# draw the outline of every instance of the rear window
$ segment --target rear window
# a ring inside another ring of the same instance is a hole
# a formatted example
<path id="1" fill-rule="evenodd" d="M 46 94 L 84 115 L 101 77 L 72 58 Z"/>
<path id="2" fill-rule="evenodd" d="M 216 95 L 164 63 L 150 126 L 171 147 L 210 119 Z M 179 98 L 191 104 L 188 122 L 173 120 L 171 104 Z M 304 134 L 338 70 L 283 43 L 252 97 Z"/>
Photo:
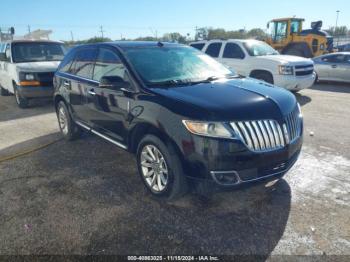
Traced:
<path id="1" fill-rule="evenodd" d="M 18 43 L 12 43 L 12 56 L 15 63 L 33 62 L 52 61 L 60 61 L 64 58 L 65 50 L 64 45 L 59 43 L 41 42 L 22 42 Z"/>
<path id="2" fill-rule="evenodd" d="M 205 45 L 205 43 L 197 43 L 195 44 L 191 44 L 190 46 L 195 48 L 201 51 Z"/>
<path id="3" fill-rule="evenodd" d="M 205 53 L 211 56 L 212 57 L 218 57 L 219 55 L 222 44 L 223 43 L 211 43 L 208 47 Z"/>

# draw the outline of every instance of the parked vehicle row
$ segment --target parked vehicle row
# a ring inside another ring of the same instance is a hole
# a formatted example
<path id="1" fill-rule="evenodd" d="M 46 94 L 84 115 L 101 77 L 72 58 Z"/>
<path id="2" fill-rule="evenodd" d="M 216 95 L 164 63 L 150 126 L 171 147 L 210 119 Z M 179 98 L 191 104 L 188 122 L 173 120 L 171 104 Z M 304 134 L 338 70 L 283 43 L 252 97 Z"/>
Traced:
<path id="1" fill-rule="evenodd" d="M 262 80 L 268 83 L 283 87 L 291 91 L 297 92 L 303 89 L 311 87 L 315 81 L 314 66 L 312 60 L 295 56 L 281 55 L 269 45 L 264 42 L 255 40 L 212 40 L 210 41 L 202 41 L 191 43 L 190 45 L 204 52 L 227 66 L 232 68 L 242 75 Z"/>
<path id="2" fill-rule="evenodd" d="M 296 163 L 302 146 L 303 122 L 301 111 L 294 95 L 285 89 L 296 91 L 311 86 L 315 79 L 313 60 L 290 56 L 282 56 L 265 43 L 253 40 L 215 40 L 190 44 L 195 48 L 178 44 L 155 42 L 130 42 L 126 41 L 75 46 L 66 54 L 62 43 L 49 41 L 13 41 L 0 45 L 0 82 L 2 95 L 13 93 L 19 106 L 26 107 L 29 99 L 37 97 L 53 97 L 60 131 L 67 140 L 77 139 L 83 130 L 90 132 L 136 155 L 138 169 L 141 179 L 152 194 L 160 198 L 173 199 L 183 195 L 190 187 L 205 184 L 212 188 L 233 188 L 243 185 L 276 180 L 284 175 Z M 315 58 L 316 68 L 320 80 L 325 79 L 319 68 L 319 62 Z M 321 59 L 322 63 L 329 63 L 333 58 L 327 56 Z M 348 54 L 343 53 L 343 61 L 348 62 Z M 271 84 L 282 85 L 284 89 Z"/>

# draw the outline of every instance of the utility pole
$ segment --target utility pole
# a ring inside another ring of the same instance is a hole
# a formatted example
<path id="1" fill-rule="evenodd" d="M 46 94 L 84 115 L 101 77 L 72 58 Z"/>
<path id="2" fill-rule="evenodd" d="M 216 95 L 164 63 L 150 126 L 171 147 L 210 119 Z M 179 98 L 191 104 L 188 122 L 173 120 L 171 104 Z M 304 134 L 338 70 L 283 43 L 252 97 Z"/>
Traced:
<path id="1" fill-rule="evenodd" d="M 336 13 L 337 13 L 336 20 L 336 26 L 335 27 L 334 36 L 336 36 L 337 29 L 338 25 L 339 12 L 341 11 L 337 10 Z M 337 37 L 337 47 L 339 43 L 339 37 Z"/>
<path id="2" fill-rule="evenodd" d="M 30 25 L 27 26 L 28 32 L 29 35 L 31 33 L 31 29 Z"/>
<path id="3" fill-rule="evenodd" d="M 101 25 L 100 27 L 101 37 L 104 38 L 104 32 L 106 31 L 103 30 L 103 26 Z"/>
<path id="4" fill-rule="evenodd" d="M 71 41 L 74 42 L 74 36 L 72 31 L 70 31 L 71 37 Z"/>

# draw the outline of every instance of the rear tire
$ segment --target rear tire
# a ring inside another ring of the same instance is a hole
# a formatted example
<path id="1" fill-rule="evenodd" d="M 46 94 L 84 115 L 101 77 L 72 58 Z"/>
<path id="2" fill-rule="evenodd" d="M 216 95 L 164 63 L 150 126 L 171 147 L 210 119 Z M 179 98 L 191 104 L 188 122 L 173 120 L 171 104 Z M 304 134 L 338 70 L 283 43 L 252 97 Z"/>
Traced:
<path id="1" fill-rule="evenodd" d="M 188 185 L 187 180 L 183 172 L 181 161 L 178 155 L 173 147 L 170 143 L 166 144 L 157 137 L 153 135 L 147 135 L 140 141 L 137 151 L 137 163 L 140 176 L 146 187 L 151 194 L 159 199 L 172 200 L 176 200 L 185 194 L 188 190 Z"/>
<path id="2" fill-rule="evenodd" d="M 20 108 L 24 109 L 28 107 L 29 105 L 29 100 L 26 98 L 21 96 L 19 92 L 18 93 L 18 88 L 15 84 L 14 86 L 14 93 L 16 102 Z"/>
<path id="3" fill-rule="evenodd" d="M 0 86 L 0 95 L 3 96 L 8 96 L 9 94 L 8 90 L 7 90 Z"/>
<path id="4" fill-rule="evenodd" d="M 56 112 L 58 120 L 59 127 L 61 132 L 63 136 L 66 140 L 71 141 L 76 139 L 80 137 L 81 133 L 81 130 L 73 120 L 68 109 L 66 105 L 63 101 L 61 101 L 57 104 L 56 108 Z"/>
<path id="5" fill-rule="evenodd" d="M 252 74 L 251 77 L 256 79 L 261 80 L 270 84 L 274 84 L 273 76 L 270 74 L 266 72 L 259 72 Z"/>

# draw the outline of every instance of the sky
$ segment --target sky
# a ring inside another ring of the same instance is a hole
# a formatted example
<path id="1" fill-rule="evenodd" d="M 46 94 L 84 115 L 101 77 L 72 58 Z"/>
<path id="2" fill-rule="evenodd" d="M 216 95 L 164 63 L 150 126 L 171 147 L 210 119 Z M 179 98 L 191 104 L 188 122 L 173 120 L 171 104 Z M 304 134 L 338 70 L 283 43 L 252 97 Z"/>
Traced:
<path id="1" fill-rule="evenodd" d="M 0 10 L 0 27 L 4 29 L 11 26 L 15 27 L 17 35 L 23 35 L 28 32 L 28 24 L 32 31 L 38 29 L 49 29 L 54 31 L 50 39 L 59 40 L 73 40 L 85 39 L 96 36 L 101 36 L 100 26 L 102 26 L 104 35 L 114 40 L 122 38 L 135 38 L 139 36 L 160 36 L 168 32 L 178 32 L 182 34 L 189 34 L 193 38 L 196 27 L 206 27 L 223 28 L 227 30 L 233 30 L 257 28 L 266 29 L 267 22 L 274 18 L 294 16 L 305 18 L 304 28 L 309 28 L 312 21 L 323 20 L 323 28 L 334 26 L 336 22 L 336 10 L 340 11 L 339 15 L 338 26 L 343 25 L 350 27 L 350 0 L 334 0 L 329 3 L 323 0 L 291 0 L 287 1 L 279 0 L 252 0 L 248 1 L 234 0 L 96 0 L 12 0 L 10 1 L 1 1 Z"/>

